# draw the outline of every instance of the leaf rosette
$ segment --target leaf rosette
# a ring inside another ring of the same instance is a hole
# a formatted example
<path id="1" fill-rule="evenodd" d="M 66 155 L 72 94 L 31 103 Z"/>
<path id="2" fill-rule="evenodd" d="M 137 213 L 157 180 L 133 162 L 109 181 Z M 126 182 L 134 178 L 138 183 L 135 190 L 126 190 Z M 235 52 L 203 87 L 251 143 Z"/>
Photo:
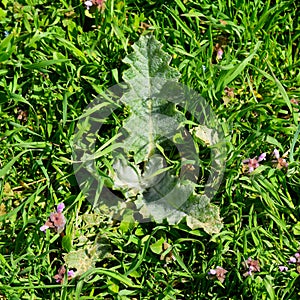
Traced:
<path id="1" fill-rule="evenodd" d="M 83 192 L 94 205 L 107 204 L 120 218 L 124 209 L 132 209 L 133 215 L 137 215 L 140 222 L 152 221 L 160 222 L 167 220 L 169 224 L 176 224 L 185 219 L 192 229 L 202 228 L 209 233 L 219 232 L 222 226 L 218 207 L 210 203 L 220 184 L 224 172 L 226 148 L 221 128 L 215 115 L 205 100 L 194 91 L 178 83 L 180 74 L 170 66 L 171 57 L 161 49 L 161 44 L 152 36 L 143 36 L 133 47 L 133 51 L 123 61 L 131 67 L 123 73 L 124 83 L 110 89 L 98 97 L 86 110 L 79 122 L 74 140 L 74 169 L 77 180 Z M 96 145 L 94 141 L 106 119 L 119 107 L 125 107 L 128 115 L 122 122 L 122 126 L 110 140 L 105 142 L 95 151 Z"/>

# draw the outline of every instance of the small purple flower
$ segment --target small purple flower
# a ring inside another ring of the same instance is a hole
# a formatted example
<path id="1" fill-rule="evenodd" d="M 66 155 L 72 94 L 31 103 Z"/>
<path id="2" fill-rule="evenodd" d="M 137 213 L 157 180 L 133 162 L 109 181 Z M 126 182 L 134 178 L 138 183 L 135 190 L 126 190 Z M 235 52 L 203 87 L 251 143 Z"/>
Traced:
<path id="1" fill-rule="evenodd" d="M 280 155 L 279 156 L 279 151 L 276 149 L 274 149 L 273 154 L 276 159 L 279 159 Z"/>
<path id="2" fill-rule="evenodd" d="M 228 271 L 221 267 L 217 266 L 216 269 L 212 269 L 208 272 L 208 276 L 209 275 L 211 279 L 217 278 L 221 283 L 223 283 L 225 279 L 225 275 Z"/>
<path id="3" fill-rule="evenodd" d="M 89 10 L 91 6 L 92 8 L 93 4 L 92 1 L 88 1 L 90 0 L 84 2 L 84 3 L 86 6 L 87 10 Z"/>
<path id="4" fill-rule="evenodd" d="M 296 267 L 297 272 L 300 273 L 300 249 L 293 255 L 295 256 L 291 256 L 288 261 L 288 263 L 289 265 L 294 264 Z"/>
<path id="5" fill-rule="evenodd" d="M 61 213 L 57 212 L 55 213 L 51 213 L 50 215 L 50 219 L 58 233 L 62 232 L 65 226 L 66 222 L 64 215 Z"/>
<path id="6" fill-rule="evenodd" d="M 298 260 L 294 257 L 290 257 L 289 261 L 287 262 L 290 264 L 298 262 L 296 261 Z"/>
<path id="7" fill-rule="evenodd" d="M 224 91 L 227 97 L 228 96 L 230 98 L 234 98 L 235 96 L 234 92 L 234 88 L 232 88 L 226 87 L 224 90 Z"/>
<path id="8" fill-rule="evenodd" d="M 64 277 L 66 270 L 64 266 L 61 266 L 58 271 L 58 274 L 55 275 L 54 278 L 56 281 L 56 282 L 61 284 L 63 283 Z M 73 270 L 69 270 L 67 273 L 68 277 L 68 281 L 69 280 L 75 277 L 75 272 Z"/>
<path id="9" fill-rule="evenodd" d="M 53 228 L 59 233 L 61 233 L 64 229 L 66 222 L 66 220 L 62 212 L 65 207 L 66 206 L 62 203 L 59 203 L 57 207 L 57 211 L 55 213 L 51 213 L 50 216 L 43 226 L 40 227 L 40 229 L 43 233 L 44 232 L 49 228 Z"/>
<path id="10" fill-rule="evenodd" d="M 224 52 L 223 52 L 222 48 L 219 48 L 217 51 L 217 59 L 220 60 L 221 60 Z"/>
<path id="11" fill-rule="evenodd" d="M 218 61 L 222 59 L 223 55 L 223 53 L 224 53 L 222 48 L 222 44 L 218 43 L 216 43 L 214 47 L 214 55 L 216 55 L 216 60 Z"/>
<path id="12" fill-rule="evenodd" d="M 266 159 L 266 153 L 263 153 L 259 156 L 258 161 L 258 162 L 262 161 Z"/>
<path id="13" fill-rule="evenodd" d="M 290 98 L 290 102 L 295 105 L 298 105 L 299 103 L 296 99 L 292 98 L 291 100 Z"/>
<path id="14" fill-rule="evenodd" d="M 264 161 L 266 157 L 266 153 L 262 153 L 258 158 L 257 160 L 256 157 L 252 159 L 247 159 L 243 160 L 243 163 L 248 165 L 248 172 L 250 173 L 254 171 L 255 169 L 259 167 L 259 162 Z"/>
<path id="15" fill-rule="evenodd" d="M 75 272 L 73 270 L 69 270 L 67 273 L 68 277 L 68 280 L 70 278 L 74 278 L 75 276 Z"/>
<path id="16" fill-rule="evenodd" d="M 250 256 L 247 260 L 242 263 L 245 269 L 249 268 L 248 269 L 248 271 L 243 274 L 244 277 L 251 276 L 252 276 L 254 272 L 260 272 L 260 268 L 259 261 L 257 260 L 252 260 L 252 259 Z"/>
<path id="17" fill-rule="evenodd" d="M 50 227 L 46 225 L 44 225 L 40 227 L 40 229 L 42 232 L 46 232 L 46 230 Z"/>
<path id="18" fill-rule="evenodd" d="M 103 12 L 106 6 L 105 5 L 106 0 L 88 0 L 84 2 L 84 6 L 85 5 L 87 10 L 90 10 L 92 8 L 96 8 L 101 12 Z"/>
<path id="19" fill-rule="evenodd" d="M 282 167 L 287 168 L 288 166 L 288 164 L 284 158 L 280 157 L 280 154 L 278 150 L 276 148 L 275 150 L 274 148 L 273 155 L 277 160 L 277 167 L 279 169 L 284 168 Z M 274 161 L 272 162 L 276 162 L 276 161 Z"/>
<path id="20" fill-rule="evenodd" d="M 54 276 L 54 280 L 55 279 L 57 283 L 61 283 L 61 284 L 63 283 L 64 275 L 66 270 L 64 266 L 61 266 L 58 271 L 58 273 Z"/>
<path id="21" fill-rule="evenodd" d="M 284 266 L 279 266 L 279 271 L 282 272 L 289 270 L 288 269 L 288 267 Z"/>
<path id="22" fill-rule="evenodd" d="M 65 207 L 64 203 L 59 203 L 57 207 L 57 213 L 62 213 L 62 211 L 63 211 Z"/>
<path id="23" fill-rule="evenodd" d="M 216 273 L 217 273 L 215 269 L 211 269 L 208 273 L 208 275 L 216 275 Z"/>

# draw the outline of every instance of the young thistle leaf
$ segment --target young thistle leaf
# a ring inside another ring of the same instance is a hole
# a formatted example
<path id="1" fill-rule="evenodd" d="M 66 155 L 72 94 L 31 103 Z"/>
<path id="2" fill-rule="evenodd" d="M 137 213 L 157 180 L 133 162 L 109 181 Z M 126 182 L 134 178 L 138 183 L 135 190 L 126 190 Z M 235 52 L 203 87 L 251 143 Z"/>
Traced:
<path id="1" fill-rule="evenodd" d="M 161 50 L 162 45 L 152 36 L 143 36 L 133 47 L 134 51 L 126 57 L 123 61 L 131 66 L 123 74 L 123 79 L 129 86 L 129 91 L 125 93 L 121 99 L 122 102 L 129 106 L 131 114 L 124 124 L 123 129 L 127 133 L 127 137 L 124 141 L 125 152 L 129 153 L 134 153 L 133 157 L 136 164 L 146 161 L 154 154 L 155 142 L 162 142 L 162 133 L 161 138 L 156 134 L 165 130 L 161 126 L 174 128 L 171 118 L 162 120 L 159 117 L 163 115 L 172 117 L 177 115 L 177 120 L 181 115 L 176 111 L 175 104 L 157 96 L 161 91 L 163 86 L 169 81 L 177 82 L 180 75 L 175 69 L 169 66 L 171 60 L 171 56 Z"/>
<path id="2" fill-rule="evenodd" d="M 169 66 L 171 59 L 170 55 L 161 50 L 162 46 L 153 36 L 142 36 L 139 41 L 135 43 L 132 47 L 134 51 L 126 57 L 123 61 L 131 67 L 123 73 L 123 80 L 130 85 L 130 94 L 126 94 L 122 100 L 129 105 L 134 104 L 142 103 L 153 95 L 155 91 L 163 85 L 167 80 L 178 81 L 180 74 L 173 68 Z M 153 83 L 153 79 L 161 79 L 159 83 L 155 81 Z M 135 97 L 130 96 L 134 93 Z M 136 103 L 135 99 L 139 100 Z M 156 85 L 160 83 L 162 85 Z"/>

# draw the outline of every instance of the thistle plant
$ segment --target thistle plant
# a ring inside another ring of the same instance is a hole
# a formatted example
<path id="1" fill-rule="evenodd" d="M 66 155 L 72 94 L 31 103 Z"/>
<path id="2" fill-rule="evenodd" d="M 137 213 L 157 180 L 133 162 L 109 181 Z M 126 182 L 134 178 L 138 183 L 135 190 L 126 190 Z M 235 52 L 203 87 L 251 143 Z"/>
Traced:
<path id="1" fill-rule="evenodd" d="M 75 173 L 80 186 L 93 205 L 109 204 L 117 215 L 122 216 L 122 211 L 131 209 L 133 214 L 138 213 L 140 222 L 152 220 L 159 223 L 165 220 L 170 224 L 176 224 L 185 219 L 192 229 L 202 228 L 209 233 L 219 232 L 222 226 L 218 207 L 210 203 L 220 184 L 225 166 L 225 146 L 217 119 L 208 104 L 197 93 L 177 83 L 181 74 L 170 66 L 171 56 L 161 50 L 162 45 L 152 36 L 143 36 L 132 46 L 133 50 L 123 61 L 131 67 L 123 73 L 124 84 L 114 88 L 101 95 L 87 108 L 83 118 L 79 121 L 74 146 L 74 161 L 80 162 L 74 165 Z M 121 105 L 125 106 L 128 114 L 117 134 L 112 140 L 110 162 L 112 166 L 108 171 L 101 170 L 101 175 L 92 160 L 95 155 L 91 150 L 96 144 L 87 143 L 98 131 L 102 121 L 112 110 Z M 199 147 L 196 140 L 204 147 L 203 151 L 210 152 L 211 156 L 207 169 L 203 167 L 203 172 L 209 174 L 204 178 L 199 178 L 200 154 L 196 152 Z M 193 115 L 195 125 L 187 127 L 184 123 L 189 122 L 186 116 L 187 112 Z M 124 198 L 117 198 L 113 191 L 120 191 Z M 116 95 L 116 91 L 124 89 L 121 95 Z M 206 182 L 200 194 L 199 189 Z"/>

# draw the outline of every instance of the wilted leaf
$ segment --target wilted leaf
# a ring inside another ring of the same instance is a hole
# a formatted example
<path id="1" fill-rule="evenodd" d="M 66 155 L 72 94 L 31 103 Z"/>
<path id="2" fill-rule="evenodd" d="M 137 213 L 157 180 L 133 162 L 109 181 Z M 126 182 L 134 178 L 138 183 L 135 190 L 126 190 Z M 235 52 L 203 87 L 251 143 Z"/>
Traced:
<path id="1" fill-rule="evenodd" d="M 89 227 L 95 226 L 93 225 L 99 226 L 99 224 L 102 220 L 104 218 L 97 214 L 84 214 L 83 216 L 82 214 L 82 219 L 86 224 Z"/>
<path id="2" fill-rule="evenodd" d="M 196 137 L 200 139 L 207 145 L 211 145 L 216 143 L 218 139 L 218 137 L 216 131 L 203 125 L 198 125 L 197 127 L 192 130 Z"/>
<path id="3" fill-rule="evenodd" d="M 203 208 L 201 214 L 196 216 L 198 217 L 197 218 L 190 215 L 189 214 L 186 218 L 187 224 L 192 230 L 200 228 L 202 228 L 209 234 L 219 233 L 223 226 L 222 220 L 219 215 L 219 208 L 214 205 L 210 204 Z"/>
<path id="4" fill-rule="evenodd" d="M 111 253 L 111 247 L 107 238 L 100 236 L 96 238 L 94 245 L 84 249 L 81 249 L 76 251 L 72 251 L 64 256 L 65 263 L 66 263 L 69 269 L 75 268 L 77 271 L 78 277 L 84 273 L 89 270 L 94 269 L 96 261 L 103 259 Z"/>
<path id="5" fill-rule="evenodd" d="M 111 255 L 112 248 L 108 238 L 100 235 L 96 238 L 94 246 L 90 248 L 89 253 L 95 260 L 99 261 Z"/>
<path id="6" fill-rule="evenodd" d="M 64 259 L 69 269 L 75 268 L 77 271 L 78 276 L 82 275 L 82 274 L 91 269 L 95 267 L 95 262 L 94 258 L 89 256 L 87 251 L 85 249 L 81 249 L 76 251 L 72 251 L 64 256 Z"/>

